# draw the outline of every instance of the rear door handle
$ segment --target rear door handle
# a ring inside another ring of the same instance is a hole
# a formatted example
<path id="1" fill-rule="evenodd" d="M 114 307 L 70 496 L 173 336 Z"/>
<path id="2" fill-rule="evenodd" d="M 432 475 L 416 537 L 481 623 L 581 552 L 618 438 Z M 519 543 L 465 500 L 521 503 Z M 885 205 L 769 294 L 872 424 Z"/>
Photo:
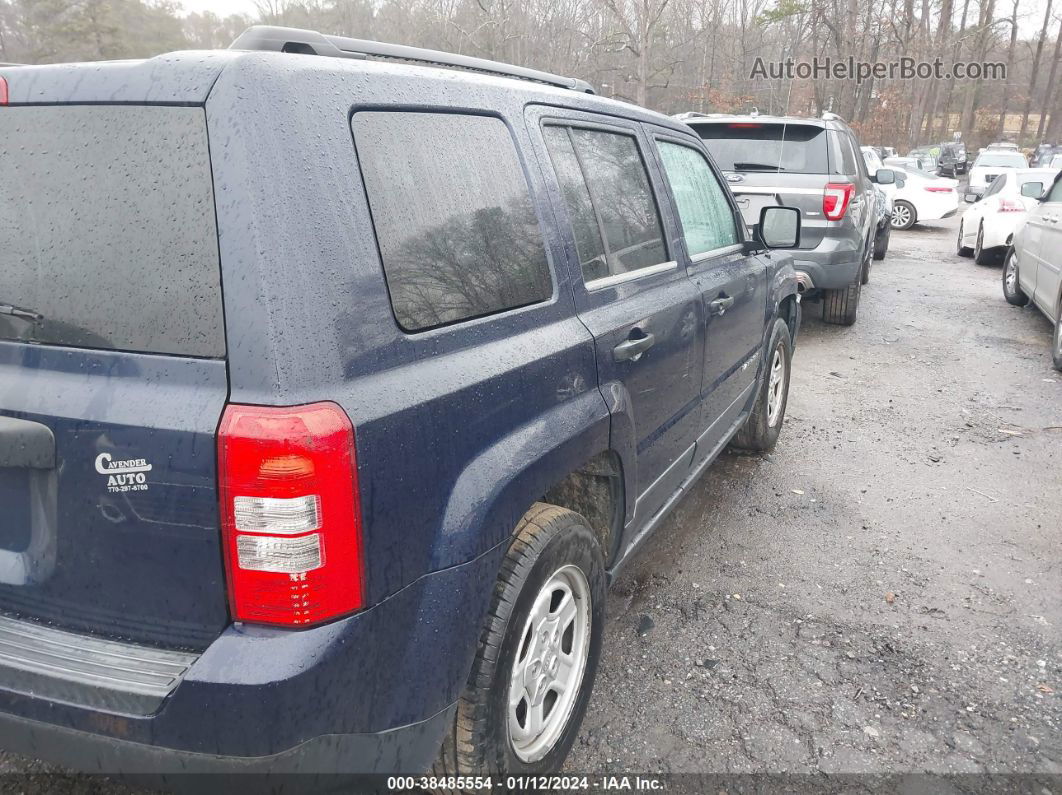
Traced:
<path id="1" fill-rule="evenodd" d="M 708 306 L 709 312 L 712 315 L 722 316 L 735 302 L 735 297 L 723 296 L 711 301 Z"/>
<path id="2" fill-rule="evenodd" d="M 0 468 L 54 469 L 55 463 L 55 441 L 53 433 L 48 426 L 35 422 L 8 417 L 0 417 Z"/>
<path id="3" fill-rule="evenodd" d="M 629 338 L 623 342 L 614 347 L 613 351 L 614 355 L 614 360 L 618 362 L 625 361 L 637 361 L 641 355 L 655 344 L 655 336 L 651 333 L 647 333 L 641 336 Z"/>

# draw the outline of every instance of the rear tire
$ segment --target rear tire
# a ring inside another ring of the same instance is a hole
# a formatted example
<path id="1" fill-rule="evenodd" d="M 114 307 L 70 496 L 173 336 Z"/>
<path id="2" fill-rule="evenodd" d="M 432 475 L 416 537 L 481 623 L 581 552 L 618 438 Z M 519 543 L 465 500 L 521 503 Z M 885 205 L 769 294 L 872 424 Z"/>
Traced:
<path id="1" fill-rule="evenodd" d="M 917 215 L 915 208 L 912 204 L 904 200 L 899 200 L 894 203 L 894 210 L 891 224 L 894 229 L 905 230 L 910 228 L 916 223 Z"/>
<path id="2" fill-rule="evenodd" d="M 1009 304 L 1020 307 L 1026 306 L 1029 302 L 1029 297 L 1025 295 L 1020 286 L 1018 269 L 1019 265 L 1016 254 L 1013 249 L 1008 252 L 1004 265 L 1002 276 L 1003 294 Z"/>
<path id="3" fill-rule="evenodd" d="M 824 322 L 836 325 L 850 326 L 855 323 L 860 299 L 862 282 L 860 273 L 853 283 L 844 288 L 836 289 L 826 289 L 822 290 L 823 300 L 823 318 Z"/>
<path id="4" fill-rule="evenodd" d="M 984 266 L 996 265 L 1000 259 L 998 250 L 993 248 L 987 250 L 983 246 L 983 237 L 984 231 L 982 222 L 979 226 L 973 254 L 976 264 Z"/>
<path id="5" fill-rule="evenodd" d="M 1062 301 L 1060 301 L 1059 310 L 1056 317 L 1052 349 L 1052 357 L 1054 368 L 1059 371 L 1062 371 Z"/>
<path id="6" fill-rule="evenodd" d="M 961 221 L 960 224 L 956 246 L 956 252 L 959 257 L 972 257 L 973 250 L 963 244 L 964 228 L 964 222 Z"/>
<path id="7" fill-rule="evenodd" d="M 884 260 L 889 246 L 891 231 L 891 224 L 887 223 L 883 229 L 878 231 L 874 241 L 873 260 Z"/>
<path id="8" fill-rule="evenodd" d="M 768 348 L 766 371 L 752 410 L 746 423 L 734 436 L 731 443 L 734 447 L 748 451 L 765 452 L 773 449 L 777 442 L 784 419 L 791 373 L 793 348 L 789 328 L 785 321 L 780 318 L 775 321 Z"/>
<path id="9" fill-rule="evenodd" d="M 579 513 L 537 502 L 519 523 L 497 579 L 490 606 L 481 631 L 479 647 L 451 727 L 431 772 L 436 776 L 536 776 L 557 773 L 574 742 L 590 698 L 603 637 L 606 584 L 603 554 L 593 531 Z M 510 690 L 516 687 L 519 700 L 511 705 Z M 567 687 L 558 691 L 567 675 Z"/>

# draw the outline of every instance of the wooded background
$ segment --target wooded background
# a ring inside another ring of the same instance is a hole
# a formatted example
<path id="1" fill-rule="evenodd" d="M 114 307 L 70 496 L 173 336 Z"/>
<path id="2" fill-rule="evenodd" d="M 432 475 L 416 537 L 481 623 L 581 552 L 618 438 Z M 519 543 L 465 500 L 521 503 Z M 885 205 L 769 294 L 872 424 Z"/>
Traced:
<path id="1" fill-rule="evenodd" d="M 172 0 L 0 0 L 0 61 L 34 63 L 143 57 L 177 49 L 225 47 L 251 23 L 277 24 L 441 49 L 525 65 L 589 80 L 599 93 L 631 101 L 668 113 L 760 110 L 765 113 L 817 114 L 828 109 L 848 119 L 866 143 L 906 148 L 950 138 L 958 130 L 972 147 L 1005 137 L 1026 146 L 1062 138 L 1062 0 L 535 0 L 259 0 L 257 16 L 186 13 Z M 922 61 L 1004 62 L 1008 67 L 1007 80 L 845 80 L 770 80 L 749 78 L 756 59 L 809 61 L 816 56 L 888 63 L 906 56 Z"/>

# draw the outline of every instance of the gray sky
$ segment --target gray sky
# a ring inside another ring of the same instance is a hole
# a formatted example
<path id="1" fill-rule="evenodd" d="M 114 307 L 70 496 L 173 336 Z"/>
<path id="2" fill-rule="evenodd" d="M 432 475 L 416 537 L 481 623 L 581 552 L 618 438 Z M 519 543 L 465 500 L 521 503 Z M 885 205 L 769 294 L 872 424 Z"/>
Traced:
<path id="1" fill-rule="evenodd" d="M 219 16 L 226 16 L 240 13 L 250 15 L 256 15 L 256 7 L 253 0 L 179 0 L 186 12 L 197 12 L 212 11 Z"/>
<path id="2" fill-rule="evenodd" d="M 220 16 L 225 16 L 236 13 L 255 15 L 256 11 L 254 0 L 178 0 L 187 12 L 212 11 Z M 1019 0 L 1019 33 L 1024 38 L 1032 38 L 1037 35 L 1042 24 L 1046 0 Z M 996 14 L 998 18 L 1009 17 L 1013 0 L 997 0 Z M 1000 31 L 1009 36 L 1009 29 L 1001 24 Z M 1057 10 L 1054 15 L 1057 20 L 1058 11 Z"/>

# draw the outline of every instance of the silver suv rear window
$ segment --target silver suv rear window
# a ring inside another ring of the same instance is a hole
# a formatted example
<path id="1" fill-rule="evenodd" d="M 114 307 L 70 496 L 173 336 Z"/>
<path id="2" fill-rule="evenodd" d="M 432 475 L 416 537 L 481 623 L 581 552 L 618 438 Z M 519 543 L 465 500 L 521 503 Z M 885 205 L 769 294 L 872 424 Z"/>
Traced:
<path id="1" fill-rule="evenodd" d="M 205 119 L 202 108 L 146 106 L 34 106 L 0 108 L 0 340 L 201 357 L 221 357 L 225 353 L 217 234 Z"/>
<path id="2" fill-rule="evenodd" d="M 720 169 L 727 171 L 796 173 L 801 174 L 828 174 L 827 136 L 825 128 L 804 124 L 785 124 L 736 121 L 693 125 L 695 130 L 702 138 Z"/>

